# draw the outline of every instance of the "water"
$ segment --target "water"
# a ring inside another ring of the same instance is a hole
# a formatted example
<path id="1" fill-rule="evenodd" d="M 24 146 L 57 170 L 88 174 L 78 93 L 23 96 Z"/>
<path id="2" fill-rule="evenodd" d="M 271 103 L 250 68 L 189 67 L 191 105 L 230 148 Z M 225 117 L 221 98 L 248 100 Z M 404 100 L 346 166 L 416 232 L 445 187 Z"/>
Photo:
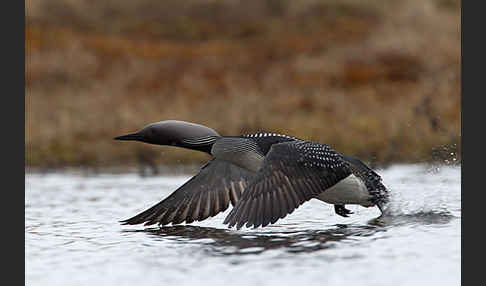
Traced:
<path id="1" fill-rule="evenodd" d="M 43 174 L 33 173 L 26 174 L 25 228 L 26 285 L 292 285 L 461 285 L 461 184 L 460 166 L 397 165 L 378 171 L 392 193 L 389 215 L 379 218 L 379 209 L 356 206 L 346 206 L 355 213 L 347 219 L 336 215 L 332 206 L 313 199 L 274 225 L 257 229 L 229 229 L 222 223 L 229 210 L 215 217 L 188 225 L 163 227 L 121 226 L 118 221 L 129 217 L 153 205 L 181 185 L 190 176 L 140 177 L 137 173 L 85 175 L 75 172 L 63 172 Z"/>

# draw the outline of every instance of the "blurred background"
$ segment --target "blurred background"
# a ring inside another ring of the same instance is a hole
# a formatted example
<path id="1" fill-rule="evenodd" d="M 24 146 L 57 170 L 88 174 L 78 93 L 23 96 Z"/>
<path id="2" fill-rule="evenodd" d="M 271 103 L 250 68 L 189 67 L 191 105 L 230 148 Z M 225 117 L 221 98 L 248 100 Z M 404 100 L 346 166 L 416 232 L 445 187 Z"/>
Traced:
<path id="1" fill-rule="evenodd" d="M 171 119 L 189 121 L 209 126 L 225 136 L 266 130 L 327 143 L 340 152 L 353 154 L 375 166 L 393 163 L 426 162 L 461 163 L 461 53 L 460 0 L 395 0 L 391 1 L 327 0 L 224 0 L 157 1 L 153 0 L 45 0 L 26 2 L 26 119 L 25 138 L 26 166 L 43 169 L 67 167 L 133 167 L 145 164 L 153 166 L 198 163 L 207 160 L 206 155 L 191 151 L 132 142 L 113 141 L 113 137 L 135 131 L 152 122 Z"/>

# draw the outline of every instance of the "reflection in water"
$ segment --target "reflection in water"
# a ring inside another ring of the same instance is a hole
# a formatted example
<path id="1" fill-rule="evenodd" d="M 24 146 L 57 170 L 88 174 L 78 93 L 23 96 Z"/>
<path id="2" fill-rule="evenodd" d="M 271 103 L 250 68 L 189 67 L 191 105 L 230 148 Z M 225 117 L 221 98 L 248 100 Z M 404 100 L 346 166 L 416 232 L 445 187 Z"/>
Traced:
<path id="1" fill-rule="evenodd" d="M 158 228 L 150 228 L 142 230 L 127 230 L 125 231 L 144 232 L 160 237 L 187 242 L 194 241 L 214 247 L 214 255 L 228 255 L 257 254 L 268 250 L 277 249 L 283 249 L 288 252 L 292 253 L 311 252 L 335 246 L 331 242 L 335 242 L 347 240 L 360 237 L 370 236 L 377 232 L 387 230 L 380 226 L 366 225 L 362 226 L 348 225 L 338 225 L 334 228 L 325 230 L 271 232 L 240 232 L 227 229 L 220 229 L 204 227 L 184 225 L 182 226 L 166 226 Z"/>
<path id="2" fill-rule="evenodd" d="M 168 226 L 157 228 L 148 228 L 141 230 L 123 230 L 127 232 L 145 232 L 153 236 L 186 243 L 196 243 L 212 247 L 212 255 L 234 255 L 257 254 L 262 253 L 268 250 L 280 249 L 290 253 L 297 253 L 312 252 L 337 246 L 332 242 L 353 242 L 363 237 L 370 237 L 381 232 L 386 232 L 389 228 L 407 225 L 418 225 L 447 224 L 455 217 L 447 212 L 421 212 L 413 214 L 405 214 L 383 215 L 370 220 L 366 225 L 344 224 L 338 224 L 329 229 L 322 230 L 278 231 L 256 232 L 242 232 L 226 229 L 186 225 Z"/>

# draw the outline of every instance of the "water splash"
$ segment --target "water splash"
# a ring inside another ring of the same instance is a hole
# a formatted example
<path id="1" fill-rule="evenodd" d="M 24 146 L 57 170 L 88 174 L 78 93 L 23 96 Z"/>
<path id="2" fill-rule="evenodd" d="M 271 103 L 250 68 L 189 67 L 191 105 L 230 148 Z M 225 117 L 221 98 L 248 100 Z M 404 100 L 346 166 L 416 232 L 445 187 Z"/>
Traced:
<path id="1" fill-rule="evenodd" d="M 389 177 L 400 176 L 400 180 L 393 180 L 397 183 L 389 187 L 390 191 L 390 202 L 385 206 L 383 215 L 374 222 L 381 224 L 442 224 L 447 223 L 456 218 L 460 218 L 461 214 L 461 205 L 460 190 L 451 189 L 451 185 L 460 187 L 460 177 L 455 176 L 451 176 L 451 172 L 457 172 L 457 167 L 446 166 L 444 165 L 431 167 L 424 164 L 424 166 L 412 168 L 403 172 L 403 168 L 399 174 L 397 174 L 390 170 Z"/>

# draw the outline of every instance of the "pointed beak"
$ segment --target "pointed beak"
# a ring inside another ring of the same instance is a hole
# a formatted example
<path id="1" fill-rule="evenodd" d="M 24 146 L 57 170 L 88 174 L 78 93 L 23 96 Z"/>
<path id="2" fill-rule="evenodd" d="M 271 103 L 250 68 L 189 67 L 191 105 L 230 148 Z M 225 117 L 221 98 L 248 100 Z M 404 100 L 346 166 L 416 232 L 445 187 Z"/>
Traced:
<path id="1" fill-rule="evenodd" d="M 129 134 L 120 136 L 114 138 L 114 140 L 118 140 L 135 141 L 139 141 L 143 138 L 142 137 L 140 134 L 136 133 L 131 133 L 133 134 Z"/>

